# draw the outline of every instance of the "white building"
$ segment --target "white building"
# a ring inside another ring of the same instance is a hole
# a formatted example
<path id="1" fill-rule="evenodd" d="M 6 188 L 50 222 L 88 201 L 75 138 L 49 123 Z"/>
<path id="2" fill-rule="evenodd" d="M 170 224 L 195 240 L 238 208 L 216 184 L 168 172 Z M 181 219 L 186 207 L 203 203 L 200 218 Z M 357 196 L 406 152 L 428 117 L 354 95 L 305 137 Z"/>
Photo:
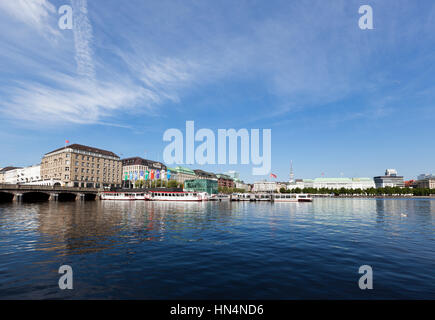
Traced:
<path id="1" fill-rule="evenodd" d="M 38 164 L 39 165 L 35 165 L 22 168 L 18 168 L 11 170 L 6 171 L 4 174 L 4 183 L 11 184 L 27 184 L 31 183 L 33 184 L 41 181 L 40 168 L 42 167 Z"/>
<path id="2" fill-rule="evenodd" d="M 238 179 L 235 179 L 234 182 L 235 184 L 235 188 L 240 189 L 242 189 L 246 191 L 247 192 L 251 191 L 250 190 L 250 185 L 246 184 L 242 181 Z"/>
<path id="3" fill-rule="evenodd" d="M 363 189 L 375 188 L 375 183 L 373 179 L 369 178 L 317 178 L 313 179 L 298 179 L 293 183 L 288 185 L 286 189 L 293 190 L 297 188 L 304 189 L 302 188 L 331 189 L 342 189 L 340 188 L 349 189 Z"/>
<path id="4" fill-rule="evenodd" d="M 252 190 L 254 192 L 276 192 L 277 190 L 277 183 L 275 182 L 263 181 L 259 181 L 261 182 L 254 182 Z"/>

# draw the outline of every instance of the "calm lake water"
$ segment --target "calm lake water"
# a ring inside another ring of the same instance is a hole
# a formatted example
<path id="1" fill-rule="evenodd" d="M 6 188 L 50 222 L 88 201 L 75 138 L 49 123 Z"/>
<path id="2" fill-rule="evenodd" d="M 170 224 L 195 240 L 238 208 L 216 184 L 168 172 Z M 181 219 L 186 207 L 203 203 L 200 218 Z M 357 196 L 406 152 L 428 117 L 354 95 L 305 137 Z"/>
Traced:
<path id="1" fill-rule="evenodd" d="M 34 204 L 0 204 L 0 299 L 89 299 L 334 299 L 435 299 L 435 200 L 315 199 L 313 203 L 247 203 L 239 202 L 179 203 L 94 201 L 90 202 L 49 202 Z M 74 273 L 74 290 L 60 290 L 58 268 L 65 264 L 71 265 Z M 361 265 L 370 265 L 373 269 L 373 290 L 360 290 L 358 286 L 358 270 Z"/>

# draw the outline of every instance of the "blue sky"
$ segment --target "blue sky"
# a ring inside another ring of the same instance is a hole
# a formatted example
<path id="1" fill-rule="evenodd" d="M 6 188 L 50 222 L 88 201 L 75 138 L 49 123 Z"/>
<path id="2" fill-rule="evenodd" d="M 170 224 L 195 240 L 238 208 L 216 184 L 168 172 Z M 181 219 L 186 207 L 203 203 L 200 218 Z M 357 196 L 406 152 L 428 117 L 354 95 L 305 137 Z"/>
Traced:
<path id="1" fill-rule="evenodd" d="M 0 166 L 37 164 L 44 153 L 64 145 L 65 140 L 111 150 L 124 157 L 136 155 L 162 161 L 164 130 L 171 128 L 184 129 L 186 120 L 194 120 L 197 129 L 268 128 L 272 129 L 272 171 L 281 180 L 288 180 L 289 163 L 292 159 L 296 177 L 301 178 L 348 176 L 373 176 L 382 174 L 386 168 L 395 168 L 408 179 L 424 172 L 435 173 L 434 123 L 435 85 L 435 4 L 432 0 L 408 1 L 401 0 L 363 1 L 342 0 L 278 1 L 162 1 L 9 0 L 0 2 L 0 100 Z M 79 14 L 74 30 L 58 29 L 58 8 L 64 4 L 72 5 L 75 14 L 87 7 L 87 14 Z M 358 26 L 358 7 L 364 4 L 372 5 L 374 15 L 374 30 L 361 30 Z M 247 182 L 262 179 L 251 175 L 251 165 L 206 165 L 202 169 L 220 172 L 236 168 Z"/>

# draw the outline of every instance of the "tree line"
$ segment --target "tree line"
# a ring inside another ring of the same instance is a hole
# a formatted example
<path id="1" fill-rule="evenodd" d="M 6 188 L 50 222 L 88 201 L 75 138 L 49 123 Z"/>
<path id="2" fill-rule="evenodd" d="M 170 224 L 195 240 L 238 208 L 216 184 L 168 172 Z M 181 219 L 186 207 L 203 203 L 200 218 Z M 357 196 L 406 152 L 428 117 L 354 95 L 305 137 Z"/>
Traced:
<path id="1" fill-rule="evenodd" d="M 309 187 L 307 188 L 296 188 L 292 190 L 288 190 L 285 188 L 280 188 L 280 193 L 299 193 L 322 194 L 334 194 L 335 196 L 346 195 L 363 195 L 370 196 L 393 195 L 403 195 L 424 196 L 435 195 L 435 189 L 423 188 L 412 188 L 388 187 L 380 188 L 358 189 L 349 189 L 343 188 L 339 189 L 317 188 L 313 188 Z"/>

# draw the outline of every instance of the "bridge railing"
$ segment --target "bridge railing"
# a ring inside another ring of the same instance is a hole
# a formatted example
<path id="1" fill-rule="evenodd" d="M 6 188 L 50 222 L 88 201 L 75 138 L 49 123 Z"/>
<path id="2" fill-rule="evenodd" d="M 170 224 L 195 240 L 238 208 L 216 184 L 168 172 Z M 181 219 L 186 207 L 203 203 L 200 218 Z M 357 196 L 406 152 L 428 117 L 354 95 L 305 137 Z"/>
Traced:
<path id="1" fill-rule="evenodd" d="M 50 191 L 69 192 L 92 193 L 96 193 L 102 191 L 102 189 L 94 188 L 75 187 L 57 186 L 30 185 L 10 184 L 0 184 L 0 191 L 3 190 L 15 191 L 19 190 L 26 191 Z"/>

